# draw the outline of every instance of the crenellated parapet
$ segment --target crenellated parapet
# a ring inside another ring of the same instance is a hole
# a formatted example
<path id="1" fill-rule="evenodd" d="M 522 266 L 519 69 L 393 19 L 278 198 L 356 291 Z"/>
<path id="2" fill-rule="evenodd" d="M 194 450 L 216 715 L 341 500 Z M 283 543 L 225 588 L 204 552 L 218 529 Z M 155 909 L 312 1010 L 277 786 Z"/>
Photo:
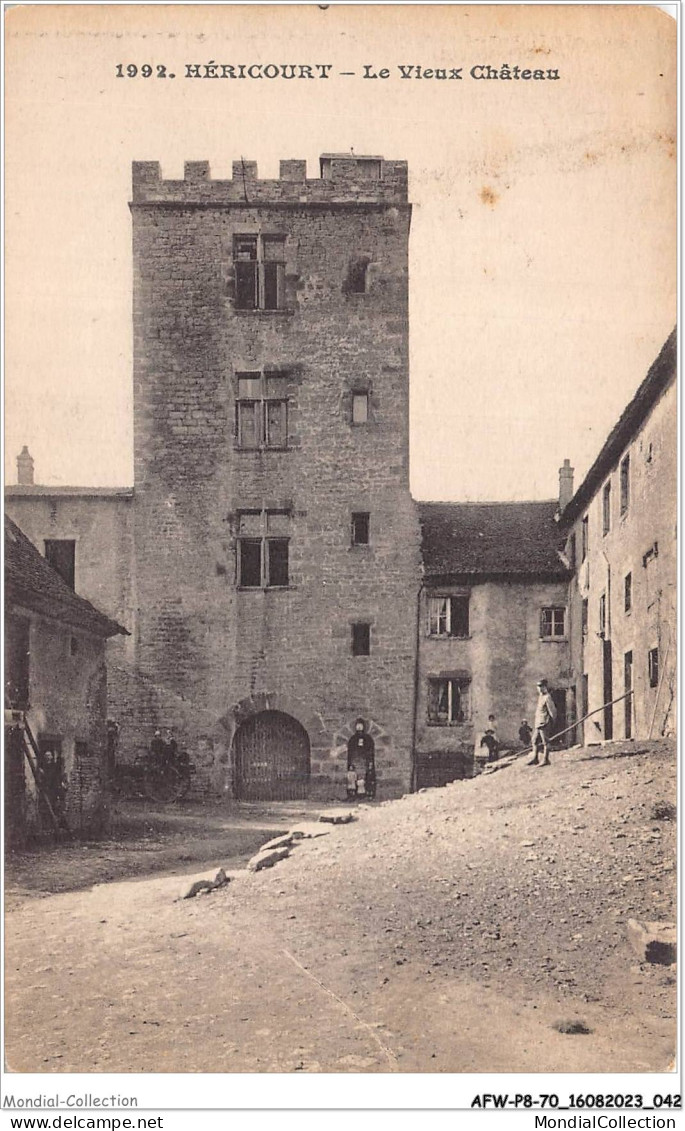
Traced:
<path id="1" fill-rule="evenodd" d="M 308 179 L 306 161 L 297 159 L 280 160 L 279 179 L 259 179 L 257 162 L 240 159 L 232 163 L 232 179 L 211 179 L 209 161 L 186 161 L 183 180 L 163 180 L 159 161 L 134 161 L 132 167 L 132 206 L 159 204 L 170 206 L 280 204 L 301 205 L 384 205 L 395 206 L 408 203 L 408 167 L 406 161 L 389 161 L 377 156 L 323 154 L 320 159 L 320 176 Z"/>

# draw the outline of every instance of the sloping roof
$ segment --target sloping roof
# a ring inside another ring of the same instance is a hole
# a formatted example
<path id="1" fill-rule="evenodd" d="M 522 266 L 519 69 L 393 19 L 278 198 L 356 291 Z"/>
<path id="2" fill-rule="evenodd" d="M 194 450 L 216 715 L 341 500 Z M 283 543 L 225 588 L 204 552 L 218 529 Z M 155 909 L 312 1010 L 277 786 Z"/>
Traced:
<path id="1" fill-rule="evenodd" d="M 16 604 L 62 621 L 72 626 L 85 629 L 97 635 L 108 637 L 119 634 L 128 635 L 127 630 L 100 612 L 89 602 L 75 593 L 49 564 L 15 523 L 5 514 L 5 605 Z"/>
<path id="2" fill-rule="evenodd" d="M 582 483 L 564 510 L 561 520 L 564 527 L 574 521 L 596 493 L 606 477 L 616 465 L 623 452 L 642 426 L 660 397 L 676 379 L 677 355 L 677 332 L 675 328 L 670 335 L 637 391 L 612 430 Z"/>
<path id="3" fill-rule="evenodd" d="M 492 503 L 418 503 L 419 517 L 422 534 L 422 552 L 425 576 L 433 579 L 460 576 L 520 579 L 566 580 L 571 574 L 557 552 L 563 543 L 554 517 L 558 506 L 556 500 L 547 501 Z"/>

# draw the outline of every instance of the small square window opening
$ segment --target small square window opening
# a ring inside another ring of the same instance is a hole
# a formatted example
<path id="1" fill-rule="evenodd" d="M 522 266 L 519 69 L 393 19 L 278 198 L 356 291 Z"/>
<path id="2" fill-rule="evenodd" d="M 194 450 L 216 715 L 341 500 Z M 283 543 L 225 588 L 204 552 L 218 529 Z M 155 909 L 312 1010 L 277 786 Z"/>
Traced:
<path id="1" fill-rule="evenodd" d="M 367 423 L 369 418 L 369 397 L 367 392 L 354 392 L 352 398 L 352 424 L 359 425 Z"/>
<path id="2" fill-rule="evenodd" d="M 541 610 L 540 629 L 540 634 L 542 638 L 565 638 L 565 621 L 566 611 L 565 607 L 546 607 Z"/>
<path id="3" fill-rule="evenodd" d="M 370 656 L 370 624 L 365 622 L 357 622 L 352 625 L 352 656 Z"/>
<path id="4" fill-rule="evenodd" d="M 368 512 L 357 512 L 352 514 L 352 544 L 358 546 L 364 545 L 365 546 L 369 544 L 369 528 L 370 516 Z"/>
<path id="5" fill-rule="evenodd" d="M 624 611 L 627 613 L 631 611 L 632 607 L 632 572 L 629 572 L 624 578 Z"/>

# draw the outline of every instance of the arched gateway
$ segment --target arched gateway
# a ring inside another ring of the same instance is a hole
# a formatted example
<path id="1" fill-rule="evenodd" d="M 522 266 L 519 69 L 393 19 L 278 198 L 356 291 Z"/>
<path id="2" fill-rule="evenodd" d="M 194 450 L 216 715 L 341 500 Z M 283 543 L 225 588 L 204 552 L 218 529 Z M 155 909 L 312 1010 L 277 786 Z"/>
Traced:
<path id="1" fill-rule="evenodd" d="M 307 796 L 310 773 L 310 744 L 307 732 L 296 719 L 280 711 L 265 711 L 251 717 L 240 725 L 234 736 L 234 795 L 240 800 L 280 800 L 301 799 Z"/>

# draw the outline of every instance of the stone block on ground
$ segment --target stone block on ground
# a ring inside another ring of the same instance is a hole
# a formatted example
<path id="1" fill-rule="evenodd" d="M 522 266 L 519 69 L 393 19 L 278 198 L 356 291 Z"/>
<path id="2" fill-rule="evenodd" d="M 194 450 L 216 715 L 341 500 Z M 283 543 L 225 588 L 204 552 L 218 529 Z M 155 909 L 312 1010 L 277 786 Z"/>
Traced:
<path id="1" fill-rule="evenodd" d="M 315 822 L 304 822 L 295 827 L 290 830 L 290 834 L 295 840 L 319 837 L 330 834 L 330 830 Z"/>
<path id="2" fill-rule="evenodd" d="M 348 810 L 330 810 L 319 815 L 319 821 L 322 822 L 337 825 L 350 823 L 356 819 L 354 814 Z"/>
<path id="3" fill-rule="evenodd" d="M 289 856 L 290 850 L 287 846 L 280 848 L 275 848 L 268 851 L 261 851 L 250 860 L 247 866 L 249 871 L 256 872 L 275 865 L 279 861 Z"/>
<path id="4" fill-rule="evenodd" d="M 271 851 L 273 849 L 284 847 L 290 847 L 296 838 L 292 832 L 289 832 L 276 837 L 262 845 L 259 852 Z"/>
<path id="5" fill-rule="evenodd" d="M 676 939 L 677 939 L 675 923 L 653 921 L 645 922 L 630 918 L 627 923 L 627 933 L 630 944 L 634 951 L 642 962 L 664 965 L 669 965 L 676 962 L 677 950 Z"/>
<path id="6" fill-rule="evenodd" d="M 200 877 L 191 882 L 189 887 L 185 889 L 181 897 L 183 899 L 193 898 L 200 894 L 207 893 L 226 885 L 230 879 L 223 868 L 216 872 L 213 878 L 207 877 Z"/>

